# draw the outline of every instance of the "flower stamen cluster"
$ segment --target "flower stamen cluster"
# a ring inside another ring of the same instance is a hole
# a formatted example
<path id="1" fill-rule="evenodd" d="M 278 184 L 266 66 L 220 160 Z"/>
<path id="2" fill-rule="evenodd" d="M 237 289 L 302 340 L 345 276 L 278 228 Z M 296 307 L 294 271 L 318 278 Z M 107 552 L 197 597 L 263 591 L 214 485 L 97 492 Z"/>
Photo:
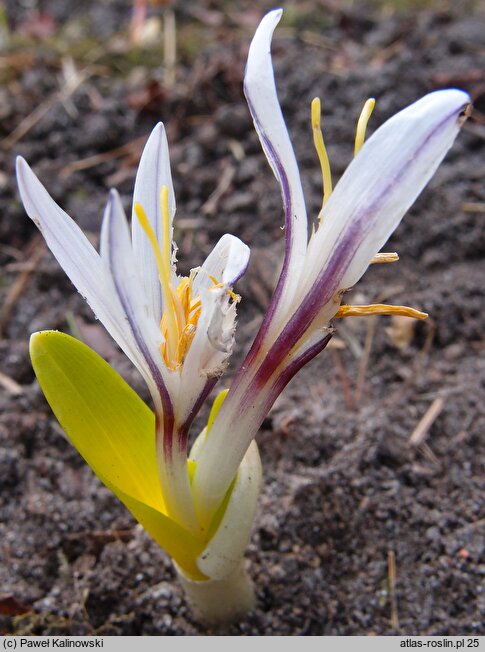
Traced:
<path id="1" fill-rule="evenodd" d="M 202 302 L 199 294 L 193 295 L 193 281 L 197 273 L 203 273 L 203 268 L 193 269 L 188 277 L 183 277 L 175 288 L 172 282 L 172 263 L 174 259 L 174 245 L 170 239 L 169 187 L 163 184 L 160 194 L 160 209 L 163 239 L 163 246 L 160 245 L 150 221 L 143 207 L 140 202 L 134 202 L 134 213 L 148 240 L 157 266 L 163 301 L 165 308 L 160 319 L 160 329 L 163 339 L 159 348 L 166 366 L 170 370 L 180 372 L 196 333 L 198 323 L 202 308 Z M 224 284 L 208 273 L 208 275 L 214 286 L 208 290 L 224 288 Z M 234 302 L 238 303 L 239 297 L 229 288 L 225 288 L 228 294 Z"/>

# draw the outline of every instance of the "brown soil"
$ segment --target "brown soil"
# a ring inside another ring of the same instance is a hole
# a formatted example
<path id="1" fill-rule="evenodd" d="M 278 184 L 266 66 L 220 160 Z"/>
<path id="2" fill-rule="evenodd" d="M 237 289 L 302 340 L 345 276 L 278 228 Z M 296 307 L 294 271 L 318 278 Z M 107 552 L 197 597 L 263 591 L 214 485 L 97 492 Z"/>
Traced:
<path id="1" fill-rule="evenodd" d="M 477 109 L 435 177 L 385 249 L 401 254 L 399 264 L 373 267 L 354 291 L 361 303 L 384 299 L 425 309 L 432 318 L 408 330 L 384 317 L 373 321 L 353 319 L 337 325 L 340 347 L 328 350 L 299 374 L 276 404 L 259 434 L 265 481 L 247 560 L 258 594 L 258 608 L 238 623 L 219 630 L 207 630 L 192 619 L 167 556 L 139 527 L 113 495 L 103 487 L 63 436 L 37 385 L 28 359 L 28 337 L 32 331 L 55 328 L 77 334 L 102 353 L 146 399 L 144 384 L 95 320 L 41 241 L 18 201 L 13 171 L 14 154 L 25 155 L 56 199 L 88 230 L 97 235 L 108 186 L 117 186 L 128 206 L 141 142 L 158 118 L 165 121 L 169 135 L 178 205 L 176 238 L 183 270 L 198 265 L 223 231 L 237 234 L 253 248 L 251 268 L 239 289 L 242 295 L 236 364 L 252 338 L 269 295 L 281 249 L 281 207 L 278 189 L 261 153 L 240 90 L 249 39 L 267 2 L 198 3 L 197 16 L 177 4 L 180 53 L 175 87 L 167 88 L 160 65 L 161 49 L 124 51 L 118 46 L 129 17 L 129 2 L 86 3 L 82 14 L 68 14 L 64 2 L 40 2 L 43 19 L 12 2 L 7 16 L 15 32 L 0 54 L 0 133 L 1 141 L 0 216 L 0 369 L 7 378 L 0 390 L 0 633 L 175 635 L 198 634 L 485 634 L 484 557 L 484 341 L 483 178 L 485 17 L 466 3 L 446 3 L 447 8 L 398 11 L 307 0 L 298 14 L 288 6 L 286 28 L 277 30 L 273 49 L 280 96 L 302 168 L 310 214 L 316 214 L 321 197 L 318 167 L 311 144 L 308 104 L 316 93 L 323 98 L 325 130 L 335 175 L 341 174 L 351 155 L 354 124 L 364 100 L 371 95 L 378 99 L 370 129 L 431 89 L 458 85 L 471 93 Z M 69 99 L 58 101 L 59 77 L 70 55 L 78 69 L 88 66 L 86 78 Z M 123 154 L 75 172 L 72 163 L 133 142 Z M 42 102 L 50 102 L 44 115 L 14 142 L 10 135 Z M 432 405 L 436 416 L 418 447 L 409 440 L 419 421 Z M 204 411 L 193 432 L 204 423 Z"/>

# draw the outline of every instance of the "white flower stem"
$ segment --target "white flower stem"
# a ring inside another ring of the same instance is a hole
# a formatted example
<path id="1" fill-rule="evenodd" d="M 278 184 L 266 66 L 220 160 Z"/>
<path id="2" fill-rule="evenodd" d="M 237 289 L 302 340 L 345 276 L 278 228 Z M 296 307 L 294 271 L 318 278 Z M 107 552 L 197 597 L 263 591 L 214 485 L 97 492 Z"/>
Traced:
<path id="1" fill-rule="evenodd" d="M 228 623 L 244 615 L 255 607 L 256 601 L 252 582 L 245 570 L 243 559 L 234 571 L 222 579 L 211 579 L 207 581 L 194 581 L 185 576 L 179 567 L 174 563 L 181 584 L 184 590 L 187 601 L 197 618 L 202 622 L 208 624 L 219 624 Z"/>

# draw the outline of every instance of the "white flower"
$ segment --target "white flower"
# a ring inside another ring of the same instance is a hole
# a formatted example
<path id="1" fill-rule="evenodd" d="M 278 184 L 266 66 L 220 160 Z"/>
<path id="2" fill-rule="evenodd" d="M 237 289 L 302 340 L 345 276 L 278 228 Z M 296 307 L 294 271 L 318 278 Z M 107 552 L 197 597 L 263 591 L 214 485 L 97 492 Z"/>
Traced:
<path id="1" fill-rule="evenodd" d="M 314 137 L 324 176 L 324 197 L 317 227 L 308 241 L 306 209 L 298 167 L 277 97 L 270 52 L 273 31 L 281 16 L 281 9 L 265 15 L 251 43 L 245 78 L 245 93 L 263 149 L 281 188 L 285 217 L 286 248 L 282 271 L 270 305 L 254 343 L 234 382 L 199 455 L 193 484 L 199 518 L 208 521 L 222 499 L 250 442 L 277 396 L 297 371 L 325 347 L 332 334 L 327 323 L 334 317 L 355 314 L 398 312 L 422 319 L 426 314 L 406 308 L 387 306 L 340 306 L 343 293 L 358 281 L 431 177 L 458 133 L 470 97 L 460 90 L 447 90 L 431 93 L 391 118 L 363 144 L 366 124 L 372 110 L 373 101 L 366 104 L 357 129 L 355 156 L 332 193 L 330 169 L 320 130 L 320 108 L 318 99 L 311 105 Z"/>
<path id="2" fill-rule="evenodd" d="M 224 369 L 233 348 L 237 298 L 231 288 L 248 266 L 249 248 L 237 238 L 227 234 L 222 237 L 201 267 L 192 271 L 188 278 L 176 276 L 173 231 L 175 204 L 165 130 L 160 122 L 151 133 L 142 155 L 135 182 L 131 236 L 119 195 L 115 190 L 110 191 L 101 231 L 100 254 L 96 251 L 79 227 L 53 200 L 25 161 L 19 157 L 17 161 L 17 177 L 21 197 L 28 214 L 41 231 L 48 246 L 80 293 L 85 297 L 97 317 L 141 373 L 149 388 L 154 402 L 157 421 L 157 452 L 162 489 L 169 513 L 191 530 L 198 530 L 187 472 L 187 438 L 192 420 Z"/>

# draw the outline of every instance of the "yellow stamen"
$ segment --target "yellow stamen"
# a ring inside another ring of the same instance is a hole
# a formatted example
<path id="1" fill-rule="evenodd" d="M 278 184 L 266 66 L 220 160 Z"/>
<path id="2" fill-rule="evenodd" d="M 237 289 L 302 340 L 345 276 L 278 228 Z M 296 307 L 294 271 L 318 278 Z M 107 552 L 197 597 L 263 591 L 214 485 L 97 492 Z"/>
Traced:
<path id="1" fill-rule="evenodd" d="M 191 312 L 201 307 L 201 301 L 200 296 L 197 296 L 196 299 L 191 301 L 190 306 L 190 312 Z"/>
<path id="2" fill-rule="evenodd" d="M 199 296 L 193 301 L 191 294 L 192 289 L 191 284 L 191 279 L 183 278 L 176 291 L 171 287 L 173 302 L 175 309 L 177 329 L 176 338 L 176 349 L 174 357 L 169 356 L 166 344 L 168 337 L 167 315 L 164 312 L 160 325 L 160 329 L 165 338 L 165 343 L 162 344 L 161 351 L 167 365 L 170 369 L 175 370 L 181 366 L 184 362 L 195 335 L 198 322 L 201 312 L 201 301 Z"/>
<path id="3" fill-rule="evenodd" d="M 172 299 L 172 304 L 177 324 L 178 332 L 181 332 L 185 325 L 186 321 L 186 315 L 183 304 L 182 299 L 180 292 L 180 286 L 175 291 L 171 285 L 170 287 Z"/>
<path id="4" fill-rule="evenodd" d="M 398 315 L 422 320 L 427 318 L 429 314 L 404 306 L 398 306 L 382 304 L 371 304 L 369 305 L 359 305 L 355 306 L 347 305 L 342 305 L 336 314 L 334 318 L 340 318 L 352 316 L 389 315 Z"/>
<path id="5" fill-rule="evenodd" d="M 321 168 L 323 183 L 323 192 L 322 209 L 332 193 L 332 181 L 330 164 L 321 128 L 321 103 L 319 98 L 313 98 L 311 105 L 311 119 L 314 145 L 318 156 Z"/>
<path id="6" fill-rule="evenodd" d="M 191 295 L 191 284 L 189 279 L 184 278 L 177 289 L 177 294 L 179 297 L 185 320 L 187 321 L 190 313 Z"/>
<path id="7" fill-rule="evenodd" d="M 183 278 L 175 290 L 171 283 L 171 243 L 169 201 L 168 186 L 162 186 L 160 196 L 160 202 L 162 226 L 162 247 L 159 243 L 157 237 L 143 208 L 139 202 L 135 203 L 134 210 L 142 228 L 148 239 L 154 254 L 157 267 L 164 300 L 164 311 L 161 318 L 160 327 L 164 340 L 159 349 L 168 368 L 174 371 L 181 368 L 194 338 L 201 312 L 201 296 L 192 297 L 192 284 L 195 274 L 191 273 L 188 278 Z M 240 297 L 227 288 L 227 292 L 234 301 L 239 301 Z M 211 276 L 211 280 L 217 288 L 226 287 Z"/>
<path id="8" fill-rule="evenodd" d="M 162 282 L 168 287 L 170 286 L 171 276 L 171 254 L 172 252 L 170 226 L 169 195 L 168 187 L 164 185 L 161 189 L 160 196 L 160 202 L 162 226 L 162 242 L 163 248 L 161 252 L 161 255 L 163 263 L 163 273 L 164 279 Z"/>
<path id="9" fill-rule="evenodd" d="M 196 324 L 188 323 L 183 330 L 179 340 L 177 351 L 177 360 L 179 364 L 183 364 L 185 360 L 188 351 L 195 335 L 196 331 Z"/>
<path id="10" fill-rule="evenodd" d="M 167 343 L 162 347 L 165 352 L 163 356 L 172 361 L 176 355 L 178 340 L 178 331 L 175 305 L 170 281 L 171 271 L 171 251 L 169 199 L 168 186 L 162 186 L 160 197 L 160 202 L 162 222 L 162 231 L 163 249 L 160 248 L 156 235 L 141 204 L 136 201 L 134 208 L 137 217 L 151 245 L 155 258 L 165 304 L 164 315 L 166 326 L 162 331 Z"/>
<path id="11" fill-rule="evenodd" d="M 376 254 L 372 259 L 370 264 L 388 263 L 397 262 L 399 259 L 399 255 L 395 252 L 382 252 Z"/>
<path id="12" fill-rule="evenodd" d="M 369 98 L 365 103 L 358 120 L 355 139 L 354 156 L 358 153 L 364 144 L 367 125 L 373 111 L 375 104 L 375 98 Z"/>
<path id="13" fill-rule="evenodd" d="M 196 311 L 189 317 L 188 323 L 195 325 L 197 325 L 201 312 L 201 307 L 198 307 Z"/>
<path id="14" fill-rule="evenodd" d="M 212 289 L 217 288 L 222 288 L 224 287 L 223 283 L 217 281 L 217 280 L 214 276 L 210 275 L 208 275 L 210 279 L 214 284 Z M 232 299 L 236 302 L 240 302 L 240 296 L 238 295 L 228 288 L 227 287 L 227 292 Z"/>

